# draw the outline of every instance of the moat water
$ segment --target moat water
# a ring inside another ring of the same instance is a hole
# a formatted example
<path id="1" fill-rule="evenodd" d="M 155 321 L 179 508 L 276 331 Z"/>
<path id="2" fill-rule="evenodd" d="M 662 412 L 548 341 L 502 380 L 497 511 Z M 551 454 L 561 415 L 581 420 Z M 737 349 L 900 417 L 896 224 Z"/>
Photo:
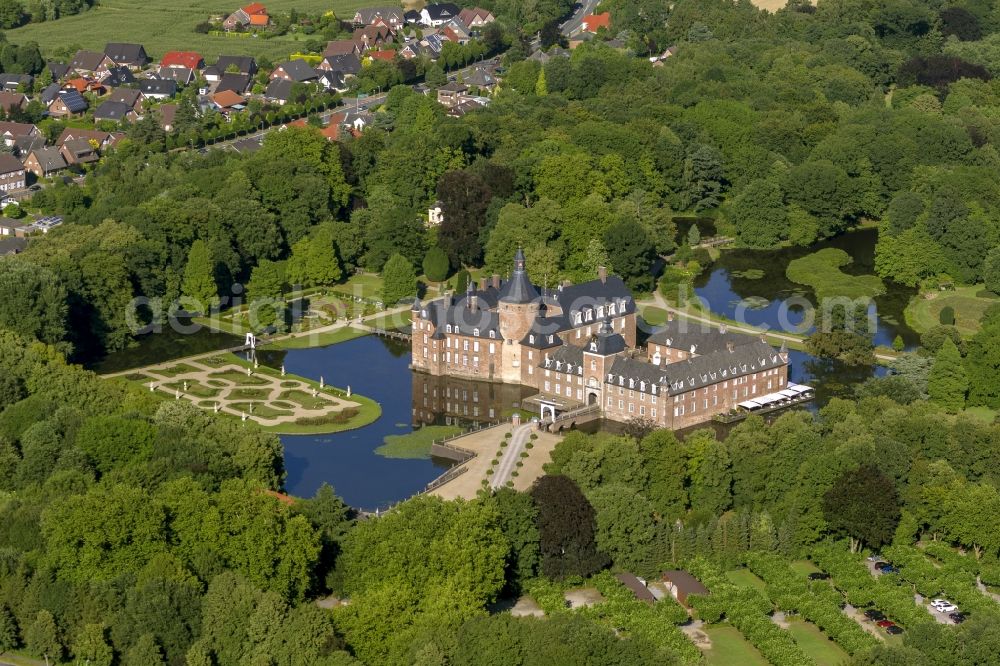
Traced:
<path id="1" fill-rule="evenodd" d="M 298 350 L 261 352 L 259 359 L 275 369 L 283 363 L 288 372 L 340 386 L 350 385 L 352 390 L 380 402 L 383 414 L 377 421 L 363 428 L 329 435 L 282 436 L 288 473 L 286 488 L 292 495 L 311 496 L 322 483 L 329 483 L 352 506 L 369 510 L 386 508 L 417 493 L 453 463 L 438 459 L 388 459 L 374 452 L 387 435 L 404 434 L 426 423 L 455 423 L 463 425 L 494 422 L 519 404 L 526 392 L 517 387 L 442 378 L 433 378 L 408 370 L 409 346 L 398 342 L 369 336 L 325 347 Z M 819 248 L 770 251 L 729 251 L 700 278 L 695 288 L 713 311 L 732 317 L 739 300 L 755 296 L 769 300 L 767 307 L 747 310 L 747 323 L 777 327 L 777 301 L 795 294 L 814 299 L 809 289 L 789 282 L 783 275 L 789 261 Z M 135 348 L 115 355 L 92 367 L 102 373 L 122 370 L 241 343 L 241 338 L 204 332 L 191 336 L 165 334 L 148 336 Z M 851 367 L 791 350 L 790 380 L 816 387 L 816 400 L 805 407 L 815 410 L 826 404 L 833 397 L 851 395 L 854 386 L 872 375 L 885 373 L 884 368 Z M 888 284 L 886 295 L 876 299 L 878 326 L 875 342 L 888 345 L 898 333 L 909 346 L 917 343 L 917 336 L 903 323 L 902 311 L 912 291 Z M 874 251 L 874 233 L 866 230 L 849 234 L 820 245 L 845 248 L 856 260 L 844 270 L 856 274 L 871 273 Z M 748 267 L 765 271 L 761 279 L 742 279 Z"/>

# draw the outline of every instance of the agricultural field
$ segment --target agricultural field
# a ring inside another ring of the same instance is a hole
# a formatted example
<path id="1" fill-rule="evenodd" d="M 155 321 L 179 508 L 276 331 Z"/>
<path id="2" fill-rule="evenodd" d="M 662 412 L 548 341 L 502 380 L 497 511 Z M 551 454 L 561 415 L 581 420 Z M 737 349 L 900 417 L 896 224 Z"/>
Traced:
<path id="1" fill-rule="evenodd" d="M 45 54 L 73 45 L 102 52 L 107 42 L 134 42 L 143 44 L 151 58 L 158 59 L 169 50 L 193 50 L 202 53 L 210 63 L 220 54 L 264 56 L 277 61 L 298 50 L 310 36 L 298 33 L 267 39 L 250 36 L 223 36 L 194 33 L 194 27 L 211 15 L 228 14 L 240 6 L 239 0 L 224 1 L 216 0 L 148 0 L 142 3 L 131 0 L 102 0 L 101 4 L 87 12 L 53 21 L 28 25 L 6 32 L 8 41 L 15 43 L 37 42 Z M 286 12 L 293 8 L 302 13 L 317 13 L 332 10 L 339 17 L 347 16 L 366 4 L 363 0 L 270 0 L 265 4 L 271 13 Z"/>

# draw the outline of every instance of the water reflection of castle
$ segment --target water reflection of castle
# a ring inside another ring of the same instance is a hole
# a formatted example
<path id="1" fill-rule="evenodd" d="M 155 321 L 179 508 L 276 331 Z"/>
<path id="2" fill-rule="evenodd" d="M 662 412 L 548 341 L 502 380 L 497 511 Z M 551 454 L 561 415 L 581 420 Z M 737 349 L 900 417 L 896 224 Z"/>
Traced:
<path id="1" fill-rule="evenodd" d="M 523 398 L 536 392 L 533 388 L 518 385 L 487 382 L 448 376 L 436 376 L 412 371 L 412 425 L 463 425 L 495 422 L 509 415 L 514 407 L 519 406 Z"/>

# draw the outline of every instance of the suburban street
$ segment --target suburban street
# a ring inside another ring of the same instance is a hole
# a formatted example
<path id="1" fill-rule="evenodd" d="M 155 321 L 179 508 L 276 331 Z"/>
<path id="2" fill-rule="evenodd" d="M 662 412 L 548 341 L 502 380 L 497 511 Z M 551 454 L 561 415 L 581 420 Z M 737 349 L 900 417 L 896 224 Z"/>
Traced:
<path id="1" fill-rule="evenodd" d="M 570 37 L 574 35 L 581 30 L 584 17 L 592 13 L 594 9 L 598 6 L 600 0 L 583 0 L 580 6 L 566 22 L 562 24 L 562 31 L 565 36 Z"/>

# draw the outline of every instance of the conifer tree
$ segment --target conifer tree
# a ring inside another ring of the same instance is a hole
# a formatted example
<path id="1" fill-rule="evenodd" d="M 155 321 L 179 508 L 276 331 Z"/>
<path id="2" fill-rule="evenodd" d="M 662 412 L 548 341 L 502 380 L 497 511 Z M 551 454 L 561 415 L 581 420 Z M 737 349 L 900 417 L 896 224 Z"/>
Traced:
<path id="1" fill-rule="evenodd" d="M 214 276 L 214 268 L 211 253 L 206 243 L 200 239 L 194 241 L 190 249 L 182 283 L 182 294 L 198 303 L 202 312 L 206 314 L 218 300 L 218 288 Z"/>
<path id="2" fill-rule="evenodd" d="M 932 401 L 939 404 L 950 413 L 958 412 L 964 407 L 966 395 L 969 388 L 969 380 L 957 347 L 950 338 L 946 338 L 935 360 L 928 377 L 928 392 Z"/>

